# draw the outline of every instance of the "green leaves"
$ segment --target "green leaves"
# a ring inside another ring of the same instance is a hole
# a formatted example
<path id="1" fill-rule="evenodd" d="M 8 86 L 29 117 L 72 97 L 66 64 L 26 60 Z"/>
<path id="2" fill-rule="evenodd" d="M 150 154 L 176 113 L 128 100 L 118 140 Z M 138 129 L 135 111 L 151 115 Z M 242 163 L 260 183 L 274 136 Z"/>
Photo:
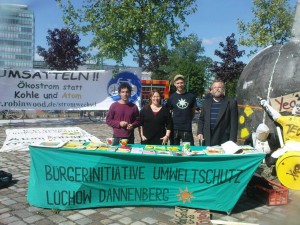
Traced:
<path id="1" fill-rule="evenodd" d="M 245 23 L 240 20 L 237 22 L 240 34 L 245 35 L 240 38 L 239 43 L 242 45 L 250 47 L 252 46 L 260 48 L 269 46 L 270 45 L 283 44 L 288 41 L 291 36 L 291 31 L 293 20 L 294 11 L 288 4 L 288 0 L 253 0 L 254 7 L 251 9 L 255 17 L 251 22 Z"/>
<path id="2" fill-rule="evenodd" d="M 169 40 L 174 44 L 178 41 L 181 33 L 187 25 L 185 21 L 185 16 L 195 12 L 196 8 L 195 4 L 196 0 L 168 0 L 164 1 L 152 0 L 97 0 L 83 0 L 81 7 L 76 9 L 70 0 L 56 0 L 59 4 L 64 13 L 64 20 L 70 29 L 85 33 L 89 33 L 93 35 L 92 46 L 100 49 L 102 55 L 117 60 L 121 60 L 129 52 L 133 53 L 134 57 L 137 58 L 140 67 L 145 67 L 147 62 L 149 62 L 149 56 L 152 45 L 160 49 L 164 47 L 165 43 Z"/>
<path id="3" fill-rule="evenodd" d="M 201 96 L 205 93 L 205 89 L 209 81 L 211 74 L 208 68 L 212 61 L 210 58 L 202 56 L 204 52 L 204 48 L 202 46 L 202 41 L 198 39 L 197 35 L 192 34 L 187 37 L 181 38 L 179 42 L 175 45 L 173 49 L 167 51 L 165 60 L 163 64 L 159 66 L 159 68 L 152 77 L 153 79 L 172 80 L 176 74 L 183 74 L 186 79 L 186 86 L 190 92 L 194 93 L 197 96 Z"/>

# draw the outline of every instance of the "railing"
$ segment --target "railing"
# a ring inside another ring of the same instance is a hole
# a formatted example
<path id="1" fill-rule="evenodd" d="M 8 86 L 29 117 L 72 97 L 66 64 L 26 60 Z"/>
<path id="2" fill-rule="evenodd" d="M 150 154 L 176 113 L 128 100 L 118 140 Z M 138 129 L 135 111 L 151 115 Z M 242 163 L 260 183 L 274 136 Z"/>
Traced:
<path id="1" fill-rule="evenodd" d="M 25 114 L 25 110 L 2 110 L 1 112 L 3 120 L 4 119 L 14 120 L 17 119 L 22 119 L 24 118 L 26 113 Z"/>
<path id="2" fill-rule="evenodd" d="M 94 111 L 83 111 L 80 113 L 80 117 L 88 117 L 92 122 L 96 122 L 105 121 L 107 112 L 107 110 L 98 110 Z"/>

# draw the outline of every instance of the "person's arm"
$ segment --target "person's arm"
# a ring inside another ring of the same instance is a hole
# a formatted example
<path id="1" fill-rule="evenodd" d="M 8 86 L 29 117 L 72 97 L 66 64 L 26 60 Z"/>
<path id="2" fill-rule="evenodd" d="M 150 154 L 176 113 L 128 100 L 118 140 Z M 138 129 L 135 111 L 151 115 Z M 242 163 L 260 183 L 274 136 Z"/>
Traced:
<path id="1" fill-rule="evenodd" d="M 234 98 L 234 100 L 230 100 L 230 115 L 230 140 L 234 142 L 238 141 L 237 140 L 238 126 L 238 111 L 237 102 Z"/>
<path id="2" fill-rule="evenodd" d="M 203 134 L 204 124 L 204 120 L 206 111 L 204 105 L 204 103 L 203 103 L 200 113 L 198 122 L 197 137 L 199 140 L 203 140 L 204 138 Z"/>
<path id="3" fill-rule="evenodd" d="M 127 130 L 133 130 L 135 128 L 139 127 L 140 123 L 139 125 L 139 111 L 136 105 L 134 105 L 133 114 L 132 116 L 133 120 L 131 123 L 128 123 L 127 128 Z"/>
<path id="4" fill-rule="evenodd" d="M 166 122 L 166 130 L 170 130 L 171 133 L 172 128 L 173 130 L 173 126 L 172 113 L 168 110 L 170 109 L 166 108 L 166 119 L 167 117 Z M 169 134 L 170 137 L 170 133 Z"/>
<path id="5" fill-rule="evenodd" d="M 143 130 L 144 132 L 144 127 L 142 126 L 139 127 L 140 132 L 140 136 L 142 141 L 146 141 L 147 139 L 146 135 L 145 137 L 144 134 Z"/>
<path id="6" fill-rule="evenodd" d="M 171 133 L 171 130 L 166 130 L 166 135 L 165 136 L 161 138 L 162 142 L 162 145 L 167 144 Z"/>
<path id="7" fill-rule="evenodd" d="M 168 98 L 165 106 L 168 110 L 170 112 L 172 112 L 173 108 L 171 98 L 172 97 Z"/>
<path id="8" fill-rule="evenodd" d="M 273 119 L 274 120 L 276 121 L 280 116 L 279 112 L 278 112 L 273 108 L 271 107 L 267 101 L 268 100 L 262 99 L 260 101 L 261 106 L 263 106 L 266 111 Z"/>
<path id="9" fill-rule="evenodd" d="M 115 119 L 115 114 L 114 105 L 111 105 L 107 113 L 106 120 L 106 124 L 113 128 L 119 128 L 121 127 L 120 122 L 122 121 L 116 120 Z"/>
<path id="10" fill-rule="evenodd" d="M 197 103 L 195 95 L 193 98 L 193 105 L 192 103 L 193 106 L 191 110 L 192 110 L 192 118 L 196 117 L 195 116 L 195 112 L 197 107 Z"/>
<path id="11" fill-rule="evenodd" d="M 132 123 L 133 128 L 135 128 L 139 126 L 139 120 L 140 114 L 137 106 L 135 106 L 134 115 L 134 121 Z"/>
<path id="12" fill-rule="evenodd" d="M 195 110 L 196 110 L 194 106 L 191 110 L 192 110 L 192 118 L 196 117 L 195 116 Z"/>
<path id="13" fill-rule="evenodd" d="M 147 139 L 144 135 L 144 115 L 145 111 L 144 110 L 146 109 L 142 109 L 140 112 L 140 119 L 139 124 L 140 122 L 139 131 L 140 137 L 142 141 L 148 140 Z"/>
<path id="14" fill-rule="evenodd" d="M 166 109 L 166 133 L 164 137 L 162 139 L 161 137 L 162 143 L 162 144 L 166 144 L 167 143 L 169 139 L 171 134 L 171 130 L 173 129 L 172 122 L 171 114 L 167 108 Z"/>

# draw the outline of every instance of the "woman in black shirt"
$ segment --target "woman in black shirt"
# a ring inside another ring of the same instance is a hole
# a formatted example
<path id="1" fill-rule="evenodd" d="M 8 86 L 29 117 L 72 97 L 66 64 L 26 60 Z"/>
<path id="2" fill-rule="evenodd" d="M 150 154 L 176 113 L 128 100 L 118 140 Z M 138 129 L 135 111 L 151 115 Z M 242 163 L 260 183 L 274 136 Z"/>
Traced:
<path id="1" fill-rule="evenodd" d="M 149 95 L 149 104 L 144 107 L 140 112 L 140 128 L 142 144 L 148 144 L 159 145 L 167 143 L 171 132 L 172 125 L 170 112 L 166 107 L 161 105 L 161 98 L 160 93 L 156 90 L 152 90 Z"/>

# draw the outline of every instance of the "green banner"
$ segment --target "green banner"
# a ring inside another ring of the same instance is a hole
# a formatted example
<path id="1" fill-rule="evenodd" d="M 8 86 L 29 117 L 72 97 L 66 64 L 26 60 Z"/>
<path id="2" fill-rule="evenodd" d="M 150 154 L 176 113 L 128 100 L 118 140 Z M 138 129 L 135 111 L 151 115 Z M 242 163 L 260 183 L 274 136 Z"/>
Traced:
<path id="1" fill-rule="evenodd" d="M 193 208 L 198 208 L 229 212 L 233 209 L 255 171 L 265 156 L 265 154 L 221 155 L 177 156 L 144 155 L 139 154 L 98 151 L 30 147 L 31 162 L 30 167 L 30 175 L 27 199 L 30 204 L 37 207 L 58 209 L 63 210 L 94 207 L 143 205 L 154 206 L 181 206 Z"/>

